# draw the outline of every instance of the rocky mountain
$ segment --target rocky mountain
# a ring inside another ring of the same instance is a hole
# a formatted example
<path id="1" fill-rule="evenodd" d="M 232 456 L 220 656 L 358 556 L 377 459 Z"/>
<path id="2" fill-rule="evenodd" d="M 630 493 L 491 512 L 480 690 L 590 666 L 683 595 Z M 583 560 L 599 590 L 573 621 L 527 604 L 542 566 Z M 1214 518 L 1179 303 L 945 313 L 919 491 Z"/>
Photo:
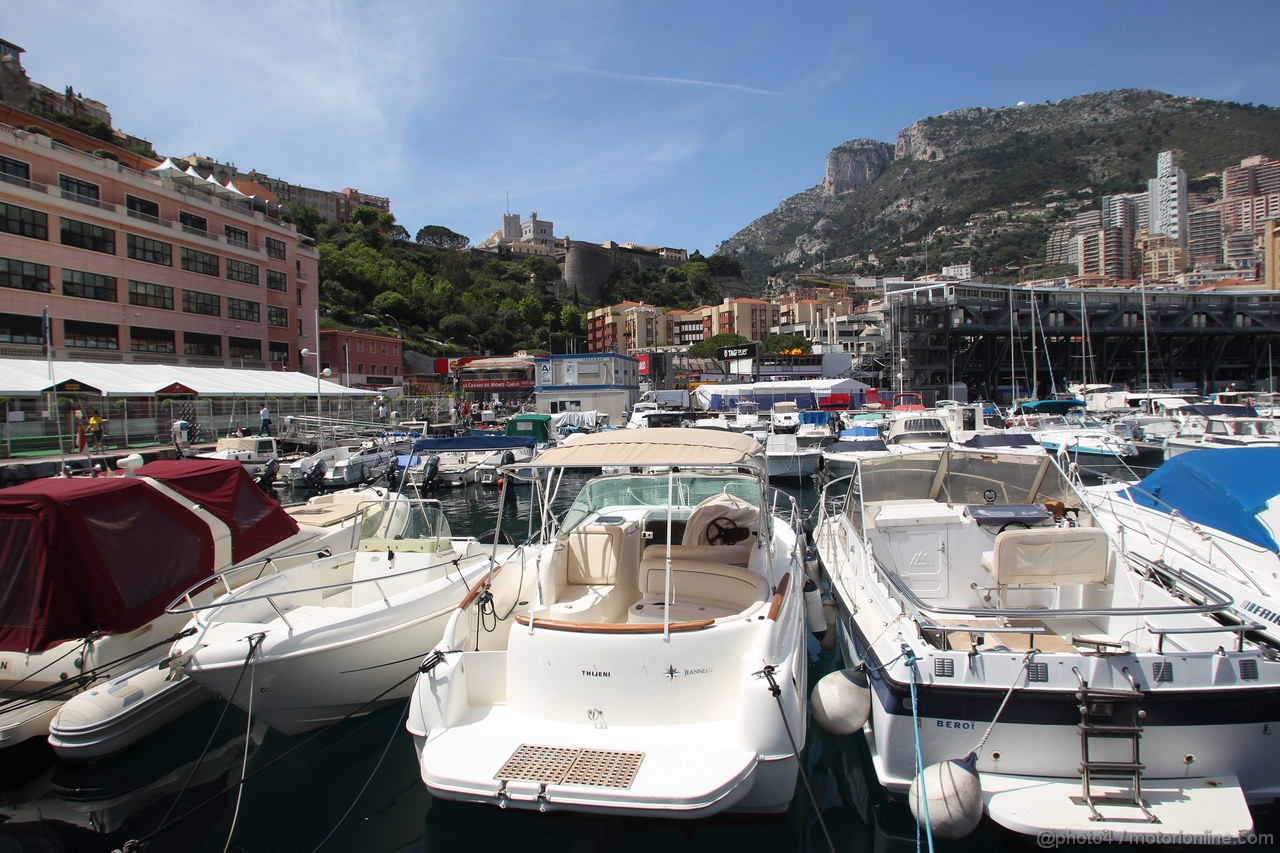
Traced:
<path id="1" fill-rule="evenodd" d="M 900 131 L 894 144 L 868 139 L 848 141 L 829 152 L 822 183 L 788 198 L 721 244 L 716 251 L 740 260 L 756 285 L 771 273 L 807 268 L 819 259 L 842 259 L 849 270 L 870 252 L 887 258 L 941 226 L 963 226 L 972 214 L 1019 205 L 1043 206 L 1045 198 L 1144 191 L 1160 151 L 1177 150 L 1177 161 L 1192 179 L 1219 170 L 1253 154 L 1280 155 L 1280 109 L 1176 96 L 1149 90 L 1117 90 L 1050 102 L 997 109 L 965 108 L 922 120 Z"/>

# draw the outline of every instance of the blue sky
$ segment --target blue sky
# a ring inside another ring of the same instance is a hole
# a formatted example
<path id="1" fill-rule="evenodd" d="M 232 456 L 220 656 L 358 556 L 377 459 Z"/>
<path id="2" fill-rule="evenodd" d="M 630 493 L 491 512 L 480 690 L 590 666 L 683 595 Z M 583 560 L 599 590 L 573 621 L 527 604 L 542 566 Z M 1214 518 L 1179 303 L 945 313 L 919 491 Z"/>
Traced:
<path id="1" fill-rule="evenodd" d="M 1273 47 L 1280 20 L 1278 0 L 1078 0 L 1074 3 L 817 0 L 813 2 L 562 0 L 278 0 L 157 3 L 151 0 L 7 0 L 0 15 L 0 36 L 25 47 L 24 65 L 32 79 L 57 89 L 69 85 L 109 106 L 117 127 L 151 140 L 160 154 L 200 154 L 320 189 L 351 187 L 390 198 L 398 221 L 412 233 L 425 224 L 443 225 L 479 241 L 499 227 L 505 210 L 553 220 L 557 236 L 700 249 L 704 254 L 785 198 L 822 182 L 826 153 L 846 140 L 866 137 L 890 142 L 913 121 L 957 108 L 1049 101 L 1107 89 L 1142 87 L 1188 96 L 1280 105 L 1280 55 Z"/>

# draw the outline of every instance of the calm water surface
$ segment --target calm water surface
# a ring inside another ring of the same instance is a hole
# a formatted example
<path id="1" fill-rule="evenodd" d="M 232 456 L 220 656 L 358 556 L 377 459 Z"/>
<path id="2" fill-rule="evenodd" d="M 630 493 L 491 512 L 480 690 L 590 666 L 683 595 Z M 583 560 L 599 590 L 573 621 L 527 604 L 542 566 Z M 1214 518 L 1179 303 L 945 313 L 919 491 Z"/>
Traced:
<path id="1" fill-rule="evenodd" d="M 111 851 L 168 825 L 150 844 L 151 851 L 222 851 L 252 851 L 481 851 L 499 849 L 595 851 L 769 851 L 775 853 L 828 850 L 823 825 L 837 851 L 912 851 L 917 849 L 914 823 L 904 806 L 887 803 L 878 789 L 862 737 L 833 737 L 811 724 L 805 756 L 806 777 L 814 799 L 800 783 L 791 809 L 784 819 L 758 823 L 617 820 L 560 813 L 547 815 L 433 801 L 420 781 L 411 740 L 403 727 L 404 703 L 315 734 L 287 737 L 263 728 L 249 729 L 244 713 L 214 701 L 118 757 L 89 766 L 57 761 L 43 742 L 35 741 L 0 752 L 0 851 Z M 438 492 L 456 535 L 492 530 L 498 513 L 495 490 L 471 487 Z M 972 851 L 1036 849 L 1034 844 L 984 824 L 973 837 L 938 848 Z M 811 684 L 839 664 L 833 655 L 810 642 Z M 806 512 L 813 510 L 819 492 L 811 485 L 783 487 L 799 499 Z M 510 520 L 530 517 L 527 490 L 508 511 Z M 247 781 L 238 803 L 234 784 L 246 759 Z M 1277 832 L 1275 817 L 1262 817 L 1259 829 Z"/>

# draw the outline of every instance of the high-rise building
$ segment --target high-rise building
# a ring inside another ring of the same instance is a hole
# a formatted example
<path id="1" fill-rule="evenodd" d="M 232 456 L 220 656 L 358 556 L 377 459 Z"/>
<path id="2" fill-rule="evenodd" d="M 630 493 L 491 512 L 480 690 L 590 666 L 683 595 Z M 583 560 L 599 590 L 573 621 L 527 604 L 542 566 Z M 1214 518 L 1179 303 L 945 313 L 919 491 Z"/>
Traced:
<path id="1" fill-rule="evenodd" d="M 1149 233 L 1153 236 L 1169 236 L 1177 247 L 1185 248 L 1187 244 L 1187 225 L 1188 201 L 1186 173 L 1176 165 L 1173 151 L 1165 151 L 1158 154 L 1156 177 L 1148 181 L 1149 211 Z"/>

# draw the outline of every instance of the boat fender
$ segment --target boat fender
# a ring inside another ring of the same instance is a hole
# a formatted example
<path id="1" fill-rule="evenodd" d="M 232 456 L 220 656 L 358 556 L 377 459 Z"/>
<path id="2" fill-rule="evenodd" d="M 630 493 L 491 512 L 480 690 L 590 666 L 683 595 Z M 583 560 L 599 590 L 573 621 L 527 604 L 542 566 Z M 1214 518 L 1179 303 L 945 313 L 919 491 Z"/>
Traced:
<path id="1" fill-rule="evenodd" d="M 811 693 L 811 703 L 814 720 L 826 731 L 839 735 L 851 734 L 861 729 L 869 718 L 871 706 L 871 693 L 865 672 L 859 668 L 849 668 L 828 674 L 818 681 Z"/>
<path id="2" fill-rule="evenodd" d="M 837 639 L 836 627 L 838 616 L 837 607 L 834 601 L 827 599 L 823 601 L 823 613 L 827 628 L 826 632 L 820 637 L 820 647 L 824 650 L 829 651 L 835 648 Z"/>
<path id="3" fill-rule="evenodd" d="M 912 782 L 909 791 L 909 806 L 917 821 L 924 821 L 924 806 L 927 802 L 927 816 L 933 836 L 944 839 L 958 839 L 967 836 L 977 827 L 983 815 L 983 802 L 980 781 L 973 765 L 974 755 L 961 759 L 952 759 L 927 766 Z M 922 789 L 924 793 L 924 803 L 920 802 Z"/>
<path id="4" fill-rule="evenodd" d="M 808 578 L 816 582 L 820 580 L 820 562 L 816 550 L 812 548 L 807 548 L 804 555 L 804 563 L 805 573 Z"/>
<path id="5" fill-rule="evenodd" d="M 812 578 L 806 578 L 803 589 L 806 615 L 811 633 L 820 640 L 826 633 L 827 625 L 823 608 L 821 591 L 817 583 Z"/>

